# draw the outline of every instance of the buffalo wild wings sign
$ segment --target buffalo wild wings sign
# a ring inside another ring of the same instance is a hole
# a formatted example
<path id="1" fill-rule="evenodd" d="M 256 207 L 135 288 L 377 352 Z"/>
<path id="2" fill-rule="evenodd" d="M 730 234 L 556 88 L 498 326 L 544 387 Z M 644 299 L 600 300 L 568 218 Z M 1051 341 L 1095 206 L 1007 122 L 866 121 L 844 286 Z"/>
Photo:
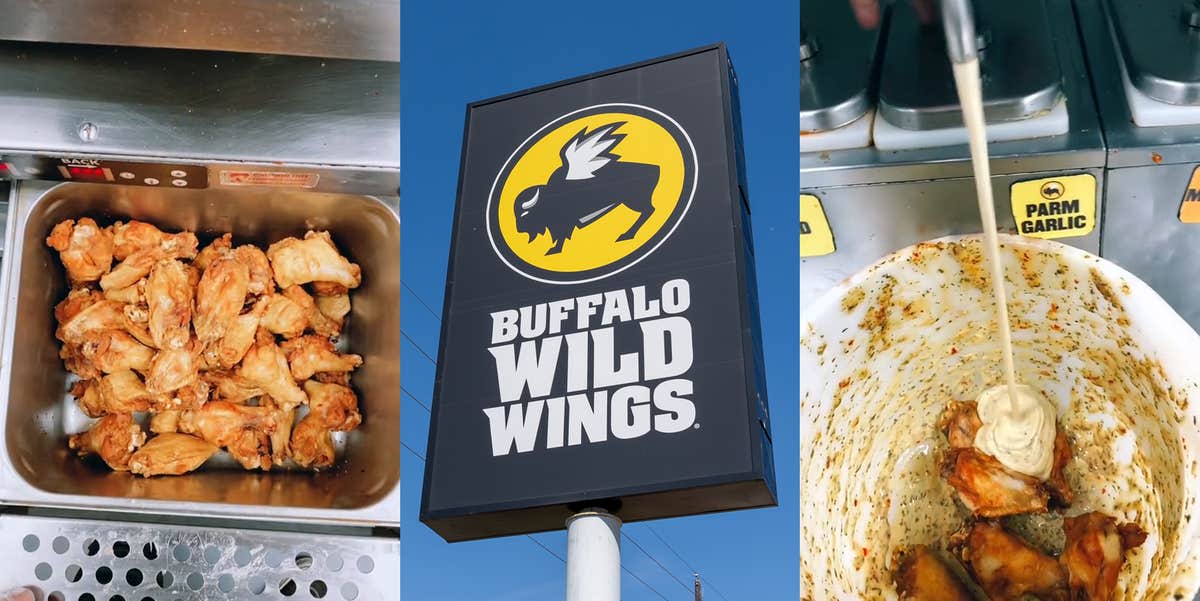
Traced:
<path id="1" fill-rule="evenodd" d="M 756 289 L 734 75 L 723 46 L 717 45 L 470 105 L 468 111 L 421 512 L 422 520 L 449 541 L 559 529 L 574 510 L 593 504 L 610 508 L 627 521 L 772 505 L 775 499 L 769 422 L 760 344 Z"/>

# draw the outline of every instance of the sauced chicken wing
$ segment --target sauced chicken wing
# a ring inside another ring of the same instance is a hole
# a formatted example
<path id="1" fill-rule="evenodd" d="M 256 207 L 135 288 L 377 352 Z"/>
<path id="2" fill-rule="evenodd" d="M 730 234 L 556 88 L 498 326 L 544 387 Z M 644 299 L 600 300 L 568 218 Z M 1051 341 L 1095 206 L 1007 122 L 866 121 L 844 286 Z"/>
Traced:
<path id="1" fill-rule="evenodd" d="M 234 318 L 225 331 L 217 346 L 217 359 L 223 367 L 230 368 L 240 362 L 250 348 L 254 345 L 257 331 L 269 301 L 267 298 L 260 298 L 249 311 Z"/>
<path id="2" fill-rule="evenodd" d="M 188 280 L 188 275 L 182 262 L 172 259 L 161 261 L 155 264 L 148 277 L 145 292 L 148 308 L 149 330 L 157 348 L 165 350 L 175 350 L 183 348 L 190 338 L 193 301 L 193 289 Z"/>
<path id="3" fill-rule="evenodd" d="M 101 228 L 91 218 L 83 218 L 77 221 L 68 219 L 57 224 L 46 239 L 46 244 L 59 252 L 61 260 L 67 271 L 68 279 L 73 283 L 96 282 L 110 269 L 113 258 L 113 238 L 111 233 Z"/>
<path id="4" fill-rule="evenodd" d="M 362 357 L 352 354 L 342 355 L 337 353 L 332 343 L 326 338 L 316 335 L 308 335 L 284 342 L 280 345 L 286 354 L 292 376 L 297 380 L 306 380 L 319 372 L 345 372 L 352 371 L 362 364 Z"/>
<path id="5" fill-rule="evenodd" d="M 326 384 L 311 380 L 304 383 L 304 390 L 309 399 L 310 415 L 314 415 L 321 425 L 333 431 L 347 431 L 356 428 L 361 422 L 361 416 L 358 410 L 358 400 L 352 389 L 338 384 Z"/>
<path id="6" fill-rule="evenodd" d="M 197 337 L 206 343 L 222 338 L 239 315 L 243 307 L 249 284 L 249 273 L 247 267 L 230 256 L 215 259 L 203 273 L 196 291 L 196 310 L 194 326 Z"/>
<path id="7" fill-rule="evenodd" d="M 145 477 L 160 475 L 180 475 L 196 469 L 220 450 L 216 445 L 191 435 L 175 433 L 165 433 L 152 438 L 129 459 L 129 469 L 132 473 Z"/>
<path id="8" fill-rule="evenodd" d="M 275 280 L 281 288 L 315 281 L 332 282 L 351 288 L 356 288 L 361 282 L 361 271 L 358 265 L 351 263 L 339 253 L 328 232 L 308 231 L 303 241 L 293 238 L 286 238 L 271 245 L 266 253 L 270 261 Z"/>
<path id="9" fill-rule="evenodd" d="M 198 377 L 198 356 L 192 347 L 187 348 L 158 351 L 151 361 L 146 379 L 147 389 L 154 394 L 164 394 L 187 386 L 195 382 Z"/>
<path id="10" fill-rule="evenodd" d="M 122 370 L 148 371 L 154 351 L 140 343 L 124 330 L 104 330 L 86 332 L 79 347 L 81 355 L 90 361 L 96 368 L 105 373 L 111 373 Z"/>
<path id="11" fill-rule="evenodd" d="M 263 295 L 274 291 L 275 287 L 274 277 L 268 257 L 261 249 L 252 245 L 244 245 L 238 247 L 234 252 L 235 259 L 247 267 L 249 275 L 248 292 L 253 295 Z"/>
<path id="12" fill-rule="evenodd" d="M 1023 601 L 1028 594 L 1042 601 L 1067 601 L 1066 575 L 1057 561 L 1025 543 L 1019 538 L 1007 532 L 998 524 L 988 521 L 983 521 L 967 527 L 951 537 L 950 544 L 976 581 L 991 601 Z"/>
<path id="13" fill-rule="evenodd" d="M 149 423 L 149 428 L 151 432 L 160 434 L 177 432 L 179 419 L 181 412 L 174 410 L 162 411 L 152 414 Z"/>
<path id="14" fill-rule="evenodd" d="M 283 294 L 299 306 L 305 313 L 311 329 L 318 334 L 327 338 L 337 336 L 340 332 L 340 323 L 325 316 L 318 308 L 312 297 L 300 285 L 293 285 L 283 290 Z"/>
<path id="15" fill-rule="evenodd" d="M 963 584 L 937 555 L 924 545 L 918 545 L 902 556 L 896 572 L 895 579 L 900 601 L 972 601 L 972 597 Z"/>
<path id="16" fill-rule="evenodd" d="M 101 299 L 83 308 L 77 312 L 59 326 L 56 332 L 56 337 L 62 341 L 72 344 L 78 344 L 82 342 L 85 334 L 96 331 L 120 329 L 124 328 L 124 305 L 115 301 Z"/>
<path id="17" fill-rule="evenodd" d="M 1072 601 L 1107 601 L 1112 600 L 1126 552 L 1139 546 L 1145 541 L 1147 535 L 1137 524 L 1129 523 L 1118 525 L 1114 518 L 1093 512 L 1063 519 L 1066 545 L 1059 561 L 1067 572 L 1068 582 Z"/>
<path id="18" fill-rule="evenodd" d="M 240 376 L 268 394 L 283 408 L 292 409 L 299 405 L 307 403 L 307 397 L 295 382 L 289 369 L 286 357 L 279 347 L 272 343 L 265 345 L 256 345 L 246 355 L 236 373 Z"/>
<path id="19" fill-rule="evenodd" d="M 277 427 L 275 412 L 269 408 L 239 405 L 222 401 L 212 401 L 195 411 L 186 411 L 181 414 L 178 425 L 180 432 L 194 434 L 218 446 L 224 447 L 245 469 L 269 469 L 271 464 L 270 435 Z"/>
<path id="20" fill-rule="evenodd" d="M 320 423 L 319 419 L 310 414 L 301 420 L 293 429 L 290 442 L 291 454 L 294 461 L 302 467 L 317 469 L 331 467 L 334 462 L 334 451 L 331 431 Z"/>
<path id="21" fill-rule="evenodd" d="M 263 316 L 260 321 L 260 325 L 272 333 L 279 334 L 287 338 L 294 338 L 301 335 L 309 325 L 308 314 L 302 307 L 289 298 L 281 294 L 276 294 L 269 297 Z"/>
<path id="22" fill-rule="evenodd" d="M 971 447 L 949 450 L 941 471 L 947 481 L 958 493 L 960 499 L 966 507 L 976 515 L 991 518 L 1024 513 L 1046 511 L 1048 496 L 1037 479 L 1009 470 L 994 458 Z"/>
<path id="23" fill-rule="evenodd" d="M 948 439 L 951 449 L 952 460 L 963 461 L 954 452 L 963 449 L 973 449 L 975 436 L 981 425 L 975 401 L 958 402 L 950 401 L 938 425 Z M 1019 494 L 1022 485 L 998 474 L 986 481 L 977 477 L 981 474 L 977 470 L 973 479 L 977 485 L 982 483 L 995 491 L 998 486 L 1001 490 L 1003 498 L 988 494 L 986 490 L 963 489 L 952 482 L 969 508 L 973 508 L 967 497 L 984 506 L 993 506 L 992 511 L 997 511 L 996 506 L 1004 506 L 1000 513 L 978 514 L 987 517 L 996 517 L 1024 512 L 1020 509 L 1024 505 Z M 1043 495 L 1048 495 L 1050 503 L 1057 507 L 1069 506 L 1074 497 L 1065 475 L 1065 468 L 1071 457 L 1071 448 L 1065 435 L 1060 431 L 1056 436 L 1053 454 L 1052 470 L 1048 480 L 1037 485 Z M 987 473 L 994 472 L 991 468 L 1000 464 L 992 458 L 974 449 L 975 454 L 984 457 L 987 461 L 975 457 L 965 458 L 965 468 L 978 468 Z M 1001 467 L 1007 475 L 1023 480 L 1024 476 Z M 1033 499 L 1028 506 L 1041 508 L 1044 504 Z M 965 485 L 968 478 L 967 474 L 960 474 L 959 483 Z"/>
<path id="24" fill-rule="evenodd" d="M 146 441 L 146 436 L 139 425 L 134 422 L 130 414 L 113 414 L 102 417 L 86 432 L 70 436 L 68 443 L 70 449 L 75 450 L 80 457 L 92 454 L 97 455 L 114 470 L 126 472 L 131 455 Z"/>
<path id="25" fill-rule="evenodd" d="M 165 237 L 160 244 L 140 248 L 128 256 L 100 279 L 100 287 L 105 290 L 128 287 L 149 274 L 154 265 L 161 261 L 169 259 L 191 259 L 196 255 L 197 241 L 191 231 Z"/>
<path id="26" fill-rule="evenodd" d="M 252 398 L 263 395 L 263 390 L 259 388 L 234 372 L 225 370 L 210 370 L 202 373 L 202 378 L 214 388 L 216 399 L 241 404 Z"/>
<path id="27" fill-rule="evenodd" d="M 216 259 L 228 256 L 232 251 L 232 234 L 227 233 L 213 241 L 198 252 L 192 264 L 201 270 L 207 270 Z"/>

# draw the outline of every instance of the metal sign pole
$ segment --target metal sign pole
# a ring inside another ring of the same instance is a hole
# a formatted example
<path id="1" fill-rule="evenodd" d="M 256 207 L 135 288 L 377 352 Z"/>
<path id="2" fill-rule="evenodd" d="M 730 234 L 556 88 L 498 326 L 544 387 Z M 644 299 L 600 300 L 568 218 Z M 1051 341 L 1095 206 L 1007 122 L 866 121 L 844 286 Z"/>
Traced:
<path id="1" fill-rule="evenodd" d="M 568 518 L 566 601 L 620 601 L 621 566 L 620 559 L 620 537 L 621 519 L 602 509 L 588 508 Z"/>

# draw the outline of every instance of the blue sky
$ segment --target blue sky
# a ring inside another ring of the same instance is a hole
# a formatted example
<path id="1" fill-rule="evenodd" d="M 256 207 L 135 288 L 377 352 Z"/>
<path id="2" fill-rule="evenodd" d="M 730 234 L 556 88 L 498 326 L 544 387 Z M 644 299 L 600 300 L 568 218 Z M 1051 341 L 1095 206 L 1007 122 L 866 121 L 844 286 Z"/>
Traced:
<path id="1" fill-rule="evenodd" d="M 402 351 L 403 396 L 402 441 L 416 453 L 425 453 L 432 389 L 435 367 L 423 353 L 436 356 L 440 322 L 420 302 L 440 314 L 461 147 L 464 110 L 468 102 L 719 41 L 726 41 L 739 76 L 761 301 L 761 309 L 780 498 L 780 507 L 625 525 L 623 532 L 648 552 L 622 539 L 623 565 L 647 583 L 624 574 L 622 601 L 691 600 L 691 570 L 696 568 L 707 582 L 705 600 L 790 600 L 798 598 L 798 211 L 798 1 L 731 3 L 712 0 L 581 3 L 572 2 L 412 1 L 402 3 L 402 277 L 404 281 L 402 327 L 406 337 Z M 402 452 L 402 594 L 404 601 L 542 601 L 563 598 L 565 587 L 565 558 L 565 532 L 534 535 L 547 551 L 525 536 L 448 545 L 417 520 L 424 464 L 410 451 Z"/>

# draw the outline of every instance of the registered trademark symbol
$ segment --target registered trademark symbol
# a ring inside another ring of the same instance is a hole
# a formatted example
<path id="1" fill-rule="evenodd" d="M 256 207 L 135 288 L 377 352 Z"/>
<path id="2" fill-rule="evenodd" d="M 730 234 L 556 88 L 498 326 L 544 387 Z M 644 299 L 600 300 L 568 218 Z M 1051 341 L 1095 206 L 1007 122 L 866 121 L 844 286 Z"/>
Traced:
<path id="1" fill-rule="evenodd" d="M 693 429 L 700 429 L 700 423 L 699 425 L 698 423 L 693 425 Z"/>

